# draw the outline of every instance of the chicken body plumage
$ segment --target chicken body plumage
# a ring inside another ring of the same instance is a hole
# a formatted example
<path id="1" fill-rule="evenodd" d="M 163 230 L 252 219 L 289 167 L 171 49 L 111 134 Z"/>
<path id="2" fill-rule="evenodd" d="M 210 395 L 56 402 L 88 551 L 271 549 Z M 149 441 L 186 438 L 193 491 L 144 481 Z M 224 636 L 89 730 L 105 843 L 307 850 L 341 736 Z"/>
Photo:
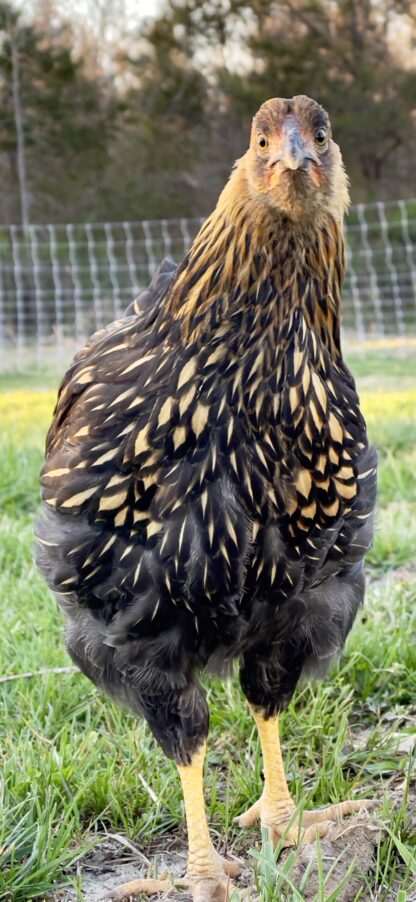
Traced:
<path id="1" fill-rule="evenodd" d="M 264 793 L 238 821 L 244 827 L 259 817 L 275 843 L 308 841 L 327 832 L 330 822 L 361 807 L 357 800 L 306 813 L 305 830 L 293 820 L 296 810 L 285 779 L 278 733 L 278 712 L 289 703 L 302 671 L 322 673 L 342 647 L 364 595 L 363 559 L 371 543 L 376 484 L 376 458 L 367 436 L 353 379 L 342 358 L 339 331 L 340 299 L 344 265 L 342 222 L 348 199 L 347 181 L 338 146 L 331 140 L 329 118 L 320 106 L 304 96 L 266 102 L 254 118 L 250 146 L 179 267 L 165 261 L 146 292 L 129 307 L 125 317 L 97 333 L 78 354 L 63 381 L 48 438 L 42 478 L 43 515 L 38 524 L 38 562 L 66 617 L 66 647 L 79 668 L 105 691 L 145 717 L 166 754 L 177 762 L 188 822 L 190 876 L 194 902 L 224 902 L 230 896 L 226 876 L 237 869 L 214 852 L 205 817 L 202 778 L 209 713 L 199 676 L 202 670 L 222 673 L 239 660 L 241 683 L 259 730 L 265 767 Z M 142 892 L 143 880 L 132 889 Z"/>
<path id="2" fill-rule="evenodd" d="M 376 460 L 367 440 L 354 383 L 340 354 L 336 317 L 329 308 L 342 270 L 324 271 L 328 247 L 341 249 L 339 230 L 333 221 L 320 232 L 293 229 L 287 219 L 274 217 L 267 225 L 268 242 L 255 249 L 256 235 L 225 222 L 217 239 L 208 220 L 187 258 L 170 279 L 162 272 L 147 310 L 131 315 L 96 334 L 75 360 L 62 385 L 50 434 L 42 480 L 45 515 L 39 527 L 40 565 L 68 618 L 66 637 L 70 654 L 90 677 L 146 716 L 168 755 L 186 762 L 200 736 L 199 720 L 206 722 L 205 700 L 196 676 L 201 668 L 220 670 L 240 657 L 242 685 L 250 701 L 276 713 L 289 702 L 302 669 L 321 670 L 342 647 L 363 595 L 362 559 L 371 542 Z M 153 720 L 160 701 L 161 690 L 192 701 L 193 715 L 200 704 L 195 736 L 157 728 Z M 213 261 L 211 283 L 217 281 L 217 298 L 187 326 L 170 301 L 199 288 L 198 312 L 208 259 Z M 234 288 L 225 301 L 221 276 Z M 324 278 L 335 281 L 322 295 Z M 321 267 L 312 279 L 313 265 Z"/>

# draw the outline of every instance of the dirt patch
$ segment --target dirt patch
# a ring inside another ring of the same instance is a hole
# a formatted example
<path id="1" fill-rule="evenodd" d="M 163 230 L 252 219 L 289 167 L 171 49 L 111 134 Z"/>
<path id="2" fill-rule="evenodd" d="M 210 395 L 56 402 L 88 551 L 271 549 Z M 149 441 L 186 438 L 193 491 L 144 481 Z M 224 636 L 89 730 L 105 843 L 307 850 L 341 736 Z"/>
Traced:
<path id="1" fill-rule="evenodd" d="M 82 902 L 101 902 L 105 896 L 111 898 L 111 892 L 116 890 L 120 885 L 139 878 L 168 876 L 170 881 L 177 884 L 177 888 L 161 893 L 156 896 L 139 896 L 143 899 L 156 899 L 160 902 L 168 902 L 173 899 L 177 902 L 192 902 L 191 895 L 181 883 L 181 879 L 186 872 L 187 860 L 186 836 L 182 834 L 172 836 L 166 835 L 146 848 L 146 856 L 137 845 L 126 841 L 124 837 L 104 837 L 94 849 L 84 857 L 78 866 L 77 874 L 82 880 Z M 48 902 L 76 902 L 78 897 L 74 888 L 69 887 L 54 893 Z M 247 867 L 243 867 L 241 877 L 233 883 L 241 890 L 248 887 L 253 879 L 252 871 Z M 130 851 L 126 851 L 126 846 L 130 846 Z M 76 876 L 72 871 L 71 876 Z"/>
<path id="2" fill-rule="evenodd" d="M 156 876 L 168 872 L 173 879 L 178 879 L 186 872 L 186 847 L 185 842 L 181 851 L 170 847 L 169 839 L 164 838 L 148 852 L 150 859 L 142 853 L 138 845 L 130 843 L 131 851 L 126 850 L 124 838 L 103 837 L 96 847 L 84 857 L 77 867 L 77 875 L 82 877 L 82 897 L 85 902 L 98 902 L 121 884 L 131 881 L 139 877 Z M 69 887 L 55 893 L 50 902 L 76 902 L 77 896 L 75 889 Z M 187 900 L 190 896 L 174 894 L 177 901 Z M 76 876 L 72 871 L 71 876 Z"/>
<path id="3" fill-rule="evenodd" d="M 307 902 L 315 897 L 319 887 L 319 872 L 321 868 L 325 876 L 325 894 L 329 896 L 337 889 L 337 902 L 352 902 L 360 888 L 364 887 L 374 866 L 377 846 L 383 834 L 382 824 L 375 818 L 362 815 L 345 820 L 318 843 L 311 843 L 298 850 L 288 873 L 289 882 L 281 890 L 290 892 L 290 884 L 302 888 L 303 898 Z M 82 879 L 82 899 L 86 902 L 99 902 L 119 885 L 140 877 L 155 876 L 168 873 L 173 882 L 179 881 L 186 871 L 186 845 L 184 836 L 165 837 L 146 851 L 146 857 L 137 845 L 129 844 L 131 851 L 126 850 L 124 838 L 105 838 L 79 863 L 78 872 Z M 258 900 L 258 895 L 254 880 L 251 856 L 246 856 L 247 865 L 238 879 L 233 881 L 236 891 L 245 895 L 244 900 Z M 176 890 L 169 890 L 157 896 L 158 902 L 191 902 L 191 897 L 184 887 Z M 50 902 L 76 902 L 77 896 L 75 889 L 69 888 L 54 894 Z M 291 852 L 287 850 L 281 855 L 280 862 L 282 872 Z"/>
<path id="4" fill-rule="evenodd" d="M 377 888 L 372 883 L 378 845 L 386 835 L 383 825 L 377 817 L 362 813 L 334 826 L 324 838 L 298 849 L 284 850 L 279 858 L 277 878 L 286 873 L 277 899 L 293 898 L 293 886 L 300 891 L 304 902 L 310 902 L 317 897 L 322 873 L 325 881 L 325 899 L 334 896 L 338 902 L 353 902 L 361 889 L 361 902 L 373 902 L 377 897 Z M 103 834 L 93 849 L 78 862 L 77 870 L 67 876 L 82 878 L 82 902 L 99 902 L 120 885 L 141 877 L 168 875 L 177 888 L 152 897 L 139 897 L 164 902 L 191 902 L 191 895 L 180 882 L 186 870 L 186 835 L 181 827 L 174 832 L 163 835 L 144 849 L 120 834 Z M 247 902 L 257 902 L 258 896 L 254 875 L 254 858 L 249 854 L 254 845 L 260 851 L 259 831 L 254 829 L 249 831 L 239 831 L 231 847 L 217 849 L 224 855 L 237 857 L 245 862 L 241 876 L 232 881 L 239 897 Z M 402 774 L 389 781 L 388 797 L 394 811 L 402 805 L 406 782 Z M 413 780 L 407 790 L 407 813 L 411 829 L 416 829 L 416 784 Z M 68 887 L 49 896 L 49 902 L 78 902 L 75 888 Z M 382 895 L 386 902 L 396 902 L 400 884 L 400 867 L 396 882 L 388 896 Z M 407 902 L 416 902 L 416 891 L 407 892 Z"/>
<path id="5" fill-rule="evenodd" d="M 413 582 L 416 576 L 416 564 L 411 562 L 380 572 L 379 570 L 368 568 L 367 575 L 368 584 L 372 586 L 376 585 L 382 587 L 385 583 L 390 584 L 394 578 L 394 583 L 408 583 Z M 389 510 L 400 509 L 400 502 L 392 502 L 389 506 Z"/>
<path id="6" fill-rule="evenodd" d="M 299 850 L 290 872 L 290 881 L 297 887 L 302 886 L 303 899 L 307 902 L 316 898 L 321 886 L 319 871 L 322 870 L 325 875 L 325 897 L 329 897 L 337 890 L 336 902 L 352 902 L 361 888 L 365 885 L 374 866 L 377 847 L 383 836 L 382 824 L 375 818 L 348 818 L 340 825 L 336 827 L 325 837 L 320 840 L 319 847 L 317 843 L 308 844 Z"/>

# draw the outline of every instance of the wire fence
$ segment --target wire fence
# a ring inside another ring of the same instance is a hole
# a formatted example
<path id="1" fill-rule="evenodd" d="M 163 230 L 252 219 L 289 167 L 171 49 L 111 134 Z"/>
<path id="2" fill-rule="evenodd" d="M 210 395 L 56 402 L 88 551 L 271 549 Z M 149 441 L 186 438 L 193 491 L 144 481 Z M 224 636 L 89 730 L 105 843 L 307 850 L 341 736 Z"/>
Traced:
<path id="1" fill-rule="evenodd" d="M 69 342 L 80 344 L 91 333 L 119 316 L 141 288 L 147 285 L 157 265 L 164 256 L 179 261 L 188 248 L 203 220 L 199 218 L 113 223 L 97 223 L 0 227 L 0 349 L 24 352 L 29 348 L 36 348 L 40 356 L 46 348 L 63 349 Z M 349 215 L 346 228 L 348 267 L 343 294 L 343 329 L 359 340 L 416 334 L 416 200 L 353 206 Z"/>

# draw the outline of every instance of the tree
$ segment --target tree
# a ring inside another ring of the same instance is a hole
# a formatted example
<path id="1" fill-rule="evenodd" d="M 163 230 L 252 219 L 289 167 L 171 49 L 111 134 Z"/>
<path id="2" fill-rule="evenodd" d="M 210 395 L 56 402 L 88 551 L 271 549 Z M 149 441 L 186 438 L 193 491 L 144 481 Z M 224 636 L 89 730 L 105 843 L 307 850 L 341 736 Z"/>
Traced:
<path id="1" fill-rule="evenodd" d="M 412 17 L 413 3 L 400 0 L 285 0 L 168 0 L 164 16 L 181 29 L 193 54 L 193 65 L 202 60 L 211 87 L 210 134 L 228 150 L 230 159 L 245 149 L 252 116 L 266 97 L 308 93 L 322 102 L 331 114 L 335 136 L 341 145 L 357 191 L 364 195 L 393 191 L 396 195 L 408 192 L 408 172 L 413 175 L 412 160 L 415 135 L 416 89 L 416 61 L 409 55 L 405 61 L 392 37 L 399 21 L 410 45 L 416 40 L 415 21 Z M 395 179 L 389 179 L 393 162 Z"/>
<path id="2" fill-rule="evenodd" d="M 201 0 L 166 0 L 155 19 L 125 23 L 126 0 L 85 0 L 82 9 L 93 13 L 90 28 L 68 0 L 36 0 L 32 15 L 20 16 L 6 0 L 0 0 L 0 176 L 8 191 L 3 193 L 2 221 L 33 220 L 133 219 L 205 214 L 212 206 L 235 158 L 246 150 L 252 115 L 267 97 L 308 92 L 327 107 L 353 182 L 353 198 L 405 196 L 416 192 L 413 161 L 416 121 L 415 0 Z"/>
<path id="3" fill-rule="evenodd" d="M 10 187 L 7 202 L 3 210 L 3 218 L 21 220 L 18 199 L 22 152 L 22 144 L 26 179 L 26 219 L 30 208 L 31 221 L 69 217 L 78 204 L 74 205 L 74 198 L 83 197 L 84 214 L 88 215 L 88 201 L 92 207 L 93 193 L 107 159 L 111 122 L 111 108 L 99 82 L 87 79 L 83 73 L 81 63 L 73 59 L 71 52 L 71 35 L 66 27 L 44 33 L 31 24 L 22 23 L 18 15 L 9 4 L 2 2 L 0 6 L 0 29 L 2 38 L 0 54 L 0 164 L 4 180 Z M 16 106 L 16 80 L 17 84 L 18 110 Z"/>
<path id="4" fill-rule="evenodd" d="M 224 71 L 219 76 L 220 85 L 235 116 L 249 115 L 266 96 L 290 96 L 297 93 L 308 93 L 320 101 L 330 112 L 336 138 L 341 145 L 349 169 L 368 195 L 381 190 L 380 181 L 387 178 L 392 161 L 396 161 L 394 190 L 397 196 L 403 190 L 397 177 L 397 160 L 411 155 L 415 137 L 416 87 L 416 65 L 411 68 L 404 66 L 391 41 L 391 24 L 401 16 L 406 17 L 407 5 L 400 2 L 361 0 L 282 0 L 278 4 L 269 0 L 254 0 L 250 7 L 254 17 L 253 27 L 247 41 L 251 61 L 249 78 Z"/>
<path id="5" fill-rule="evenodd" d="M 201 198 L 197 195 L 193 169 L 197 159 L 205 156 L 205 148 L 209 139 L 208 90 L 207 81 L 195 65 L 189 45 L 189 36 L 177 29 L 174 18 L 168 12 L 141 28 L 139 53 L 125 56 L 121 61 L 127 87 L 121 96 L 121 112 L 112 169 L 119 189 L 125 196 L 136 198 L 136 215 L 154 217 L 170 216 L 173 209 L 176 215 L 188 215 L 201 211 Z M 126 198 L 127 207 L 132 204 Z"/>

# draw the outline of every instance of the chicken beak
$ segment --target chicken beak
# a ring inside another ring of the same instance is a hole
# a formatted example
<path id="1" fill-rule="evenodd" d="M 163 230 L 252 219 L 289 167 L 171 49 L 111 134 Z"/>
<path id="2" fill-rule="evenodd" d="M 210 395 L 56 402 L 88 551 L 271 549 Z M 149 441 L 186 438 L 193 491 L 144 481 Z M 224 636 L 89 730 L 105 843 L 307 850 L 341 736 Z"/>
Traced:
<path id="1" fill-rule="evenodd" d="M 285 127 L 283 135 L 282 149 L 280 157 L 285 169 L 294 170 L 298 170 L 304 168 L 305 160 L 305 155 L 303 143 L 298 127 L 292 124 Z"/>
<path id="2" fill-rule="evenodd" d="M 277 154 L 269 161 L 269 166 L 272 171 L 277 164 L 279 173 L 283 171 L 301 171 L 308 174 L 315 187 L 319 187 L 321 183 L 321 175 L 320 171 L 321 163 L 315 151 L 311 146 L 311 142 L 304 139 L 301 133 L 299 124 L 293 116 L 284 123 L 280 144 Z"/>

